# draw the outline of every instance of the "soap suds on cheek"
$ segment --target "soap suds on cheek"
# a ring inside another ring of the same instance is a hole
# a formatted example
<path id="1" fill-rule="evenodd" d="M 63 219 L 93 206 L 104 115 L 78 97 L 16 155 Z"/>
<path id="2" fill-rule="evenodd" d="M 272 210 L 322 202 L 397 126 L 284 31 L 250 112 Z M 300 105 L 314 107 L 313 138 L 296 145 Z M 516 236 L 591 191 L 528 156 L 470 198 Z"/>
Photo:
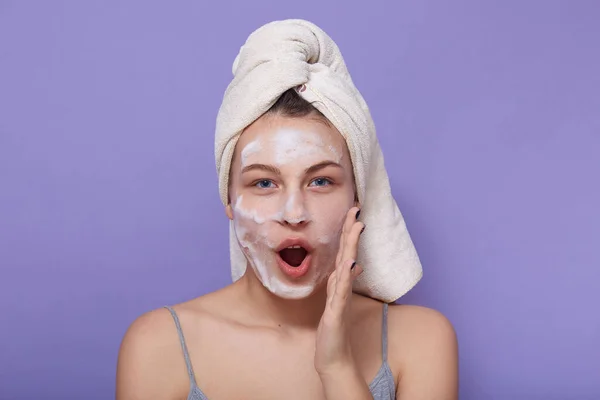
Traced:
<path id="1" fill-rule="evenodd" d="M 246 255 L 250 265 L 254 270 L 258 278 L 267 289 L 278 296 L 289 299 L 307 297 L 312 291 L 312 285 L 297 286 L 289 284 L 281 280 L 277 276 L 277 267 L 273 251 L 277 244 L 272 242 L 268 239 L 268 222 L 278 218 L 279 212 L 268 216 L 262 215 L 255 210 L 247 209 L 243 207 L 241 195 L 237 200 L 234 209 L 234 227 L 237 239 L 243 251 Z"/>
<path id="2" fill-rule="evenodd" d="M 278 217 L 278 213 L 268 216 L 261 215 L 255 210 L 245 209 L 242 205 L 242 199 L 238 198 L 234 210 L 235 215 L 234 220 L 234 229 L 239 243 L 247 257 L 250 265 L 263 285 L 271 292 L 280 297 L 290 299 L 299 299 L 304 298 L 311 294 L 319 280 L 322 280 L 320 276 L 315 276 L 313 280 L 300 285 L 286 282 L 278 277 L 278 268 L 273 250 L 276 244 L 269 241 L 268 234 L 269 225 L 268 222 Z"/>
<path id="3" fill-rule="evenodd" d="M 246 211 L 247 210 L 238 209 L 238 215 L 240 218 L 244 218 L 252 221 L 257 224 L 264 224 L 266 220 L 265 219 L 265 218 L 259 215 L 256 210 Z"/>
<path id="4" fill-rule="evenodd" d="M 239 241 L 243 240 L 256 245 L 261 242 L 265 244 L 270 248 L 274 248 L 275 244 L 269 241 L 267 233 L 267 228 L 263 226 L 269 221 L 273 219 L 273 216 L 266 215 L 258 210 L 250 208 L 245 208 L 243 204 L 243 195 L 239 195 L 237 199 L 234 208 L 234 225 Z"/>
<path id="5" fill-rule="evenodd" d="M 262 232 L 261 225 L 265 218 L 259 218 L 255 212 L 250 212 L 236 205 L 234 223 L 234 228 L 238 241 L 250 264 L 257 274 L 259 279 L 263 284 L 268 283 L 269 277 L 266 266 L 267 252 L 271 246 L 269 246 L 268 238 Z"/>

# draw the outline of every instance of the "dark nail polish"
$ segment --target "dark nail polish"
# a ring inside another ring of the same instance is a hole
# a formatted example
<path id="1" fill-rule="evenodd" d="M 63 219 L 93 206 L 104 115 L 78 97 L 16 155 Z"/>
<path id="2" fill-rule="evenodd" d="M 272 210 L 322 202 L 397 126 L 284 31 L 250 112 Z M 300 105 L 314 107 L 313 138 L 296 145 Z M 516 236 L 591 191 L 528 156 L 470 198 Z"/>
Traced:
<path id="1" fill-rule="evenodd" d="M 362 228 L 360 233 L 362 234 L 364 231 L 366 227 L 366 226 L 366 225 L 362 227 L 364 228 Z"/>
<path id="2" fill-rule="evenodd" d="M 356 264 L 356 262 L 352 262 L 354 263 L 352 264 L 350 269 L 353 270 L 355 268 Z"/>
<path id="3" fill-rule="evenodd" d="M 356 219 L 358 220 L 361 210 L 359 209 L 356 214 Z"/>

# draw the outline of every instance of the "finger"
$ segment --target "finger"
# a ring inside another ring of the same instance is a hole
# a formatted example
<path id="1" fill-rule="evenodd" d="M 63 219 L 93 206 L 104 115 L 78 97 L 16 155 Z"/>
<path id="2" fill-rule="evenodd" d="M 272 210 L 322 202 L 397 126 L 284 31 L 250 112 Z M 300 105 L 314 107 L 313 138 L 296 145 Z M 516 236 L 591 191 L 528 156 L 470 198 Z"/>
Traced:
<path id="1" fill-rule="evenodd" d="M 355 279 L 361 274 L 362 274 L 363 270 L 362 266 L 358 265 L 360 264 L 355 264 L 354 268 L 351 269 L 351 280 L 353 283 Z"/>
<path id="2" fill-rule="evenodd" d="M 342 230 L 339 237 L 338 250 L 336 256 L 336 261 L 335 265 L 337 266 L 342 260 L 342 256 L 344 249 L 345 235 L 343 230 L 343 226 L 342 225 Z"/>
<path id="3" fill-rule="evenodd" d="M 338 272 L 334 270 L 330 275 L 327 282 L 327 292 L 326 303 L 326 307 L 330 307 L 335 293 L 337 281 L 336 272 Z"/>
<path id="4" fill-rule="evenodd" d="M 331 306 L 337 315 L 341 315 L 348 299 L 351 295 L 352 291 L 352 274 L 356 265 L 355 261 L 351 259 L 340 264 L 341 266 L 336 272 L 336 279 L 335 290 L 333 294 Z"/>
<path id="5" fill-rule="evenodd" d="M 343 224 L 342 233 L 340 237 L 340 243 L 337 257 L 336 258 L 336 265 L 338 265 L 349 258 L 347 255 L 347 245 L 348 237 L 349 233 L 356 222 L 360 211 L 359 207 L 352 207 L 347 213 Z"/>
<path id="6" fill-rule="evenodd" d="M 345 237 L 347 237 L 352 227 L 357 220 L 360 213 L 360 209 L 357 207 L 353 207 L 347 212 L 343 227 L 343 232 Z"/>
<path id="7" fill-rule="evenodd" d="M 342 255 L 344 254 L 344 250 L 348 229 L 350 229 L 352 222 L 352 218 L 356 219 L 357 214 L 359 209 L 357 207 L 353 207 L 348 210 L 342 222 L 340 238 L 339 239 L 339 244 L 338 251 L 336 259 L 336 265 L 339 265 L 343 260 Z"/>
<path id="8" fill-rule="evenodd" d="M 332 310 L 335 315 L 341 316 L 345 310 L 343 309 L 351 298 L 353 293 L 352 288 L 353 283 L 358 276 L 363 273 L 363 268 L 355 262 L 351 263 L 344 263 L 344 269 L 348 270 L 351 272 L 342 278 L 338 278 L 343 275 L 336 274 L 336 278 L 332 286 L 334 289 L 332 296 L 328 297 L 329 303 L 328 303 L 330 310 Z M 336 307 L 332 307 L 334 303 Z"/>
<path id="9" fill-rule="evenodd" d="M 349 230 L 347 234 L 343 252 L 342 257 L 343 260 L 353 259 L 354 261 L 357 257 L 358 247 L 358 243 L 360 236 L 363 231 L 365 227 L 364 223 L 357 221 L 353 225 Z"/>

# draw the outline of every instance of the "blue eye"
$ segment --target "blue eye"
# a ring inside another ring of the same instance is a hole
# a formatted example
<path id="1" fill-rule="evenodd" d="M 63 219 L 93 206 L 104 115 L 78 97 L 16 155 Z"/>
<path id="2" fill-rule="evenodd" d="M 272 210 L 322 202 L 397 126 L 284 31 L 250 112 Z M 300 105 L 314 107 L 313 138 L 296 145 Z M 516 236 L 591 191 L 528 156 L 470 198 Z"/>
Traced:
<path id="1" fill-rule="evenodd" d="M 265 189 L 272 188 L 273 182 L 269 180 L 261 180 L 257 182 L 256 182 L 255 186 L 256 186 L 259 188 Z"/>
<path id="2" fill-rule="evenodd" d="M 311 185 L 318 186 L 326 186 L 331 184 L 332 183 L 329 179 L 325 178 L 315 178 L 311 183 Z"/>

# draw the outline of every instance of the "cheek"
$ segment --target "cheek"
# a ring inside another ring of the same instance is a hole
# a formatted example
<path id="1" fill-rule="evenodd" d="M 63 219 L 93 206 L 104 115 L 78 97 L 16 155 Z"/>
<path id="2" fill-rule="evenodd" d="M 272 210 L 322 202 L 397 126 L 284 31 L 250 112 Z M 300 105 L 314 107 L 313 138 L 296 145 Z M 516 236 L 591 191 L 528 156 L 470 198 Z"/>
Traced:
<path id="1" fill-rule="evenodd" d="M 261 240 L 262 237 L 264 241 L 264 223 L 257 223 L 255 218 L 248 218 L 247 216 L 237 215 L 234 214 L 234 224 L 236 235 L 240 241 L 244 246 L 257 245 Z"/>
<path id="2" fill-rule="evenodd" d="M 252 249 L 265 246 L 269 247 L 273 247 L 273 241 L 269 239 L 270 225 L 273 223 L 269 213 L 262 208 L 259 210 L 249 208 L 245 208 L 241 206 L 236 206 L 233 211 L 234 220 L 233 218 L 236 235 L 242 247 Z"/>
<path id="3" fill-rule="evenodd" d="M 316 207 L 312 217 L 316 221 L 317 233 L 317 239 L 321 244 L 338 243 L 344 221 L 346 216 L 347 210 L 350 206 L 346 208 L 337 206 L 333 207 L 320 207 Z"/>

